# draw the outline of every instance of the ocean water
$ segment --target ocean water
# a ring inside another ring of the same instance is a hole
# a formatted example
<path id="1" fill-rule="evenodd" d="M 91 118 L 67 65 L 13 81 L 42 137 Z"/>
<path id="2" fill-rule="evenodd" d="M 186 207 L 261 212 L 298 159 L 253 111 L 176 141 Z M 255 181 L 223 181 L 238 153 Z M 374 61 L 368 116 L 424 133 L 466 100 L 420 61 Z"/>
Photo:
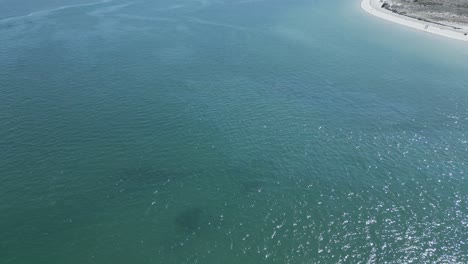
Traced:
<path id="1" fill-rule="evenodd" d="M 0 0 L 0 263 L 78 263 L 179 263 L 468 263 L 468 45 L 419 32 L 370 17 L 360 9 L 358 0 L 198 0 L 20 1 Z"/>

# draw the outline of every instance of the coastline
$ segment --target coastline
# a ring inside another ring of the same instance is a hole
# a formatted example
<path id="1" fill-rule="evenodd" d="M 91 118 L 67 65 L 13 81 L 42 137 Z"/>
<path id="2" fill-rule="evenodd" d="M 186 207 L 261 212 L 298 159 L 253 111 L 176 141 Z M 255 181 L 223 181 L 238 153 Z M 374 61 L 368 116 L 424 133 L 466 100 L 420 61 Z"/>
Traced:
<path id="1" fill-rule="evenodd" d="M 468 29 L 461 29 L 459 30 L 449 26 L 446 26 L 426 21 L 420 20 L 406 16 L 397 14 L 386 9 L 381 7 L 381 3 L 380 0 L 363 0 L 361 3 L 361 8 L 368 13 L 375 16 L 385 20 L 416 29 L 422 31 L 438 35 L 449 38 L 468 42 Z"/>

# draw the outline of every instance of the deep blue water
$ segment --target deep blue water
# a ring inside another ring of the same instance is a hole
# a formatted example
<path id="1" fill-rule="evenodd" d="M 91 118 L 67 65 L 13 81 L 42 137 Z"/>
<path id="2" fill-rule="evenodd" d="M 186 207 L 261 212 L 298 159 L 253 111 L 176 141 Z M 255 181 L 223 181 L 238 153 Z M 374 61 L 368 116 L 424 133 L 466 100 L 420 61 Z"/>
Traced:
<path id="1" fill-rule="evenodd" d="M 193 0 L 29 1 L 0 0 L 0 263 L 334 263 L 468 263 L 468 45 L 419 32 L 370 17 L 360 9 L 358 0 L 263 0 Z"/>

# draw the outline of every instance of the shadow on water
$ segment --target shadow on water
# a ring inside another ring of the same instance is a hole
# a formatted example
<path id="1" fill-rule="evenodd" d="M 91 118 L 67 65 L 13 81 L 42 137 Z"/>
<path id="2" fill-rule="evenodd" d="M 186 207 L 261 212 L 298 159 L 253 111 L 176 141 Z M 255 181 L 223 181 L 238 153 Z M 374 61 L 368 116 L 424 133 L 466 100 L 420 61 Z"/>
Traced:
<path id="1" fill-rule="evenodd" d="M 150 166 L 137 166 L 133 167 L 126 167 L 118 169 L 106 179 L 106 184 L 102 184 L 103 191 L 107 194 L 107 198 L 118 198 L 125 199 L 129 197 L 150 195 L 156 190 L 162 191 L 172 185 L 177 184 L 193 175 L 192 173 L 185 171 L 172 170 L 164 168 L 157 168 Z"/>
<path id="2" fill-rule="evenodd" d="M 169 181 L 177 176 L 177 175 L 166 170 L 158 170 L 151 167 L 134 167 L 130 168 L 126 168 L 122 169 L 121 178 L 122 181 L 131 184 L 135 183 L 140 184 L 156 184 L 163 183 Z"/>
<path id="3" fill-rule="evenodd" d="M 174 222 L 175 225 L 182 230 L 190 232 L 192 232 L 200 229 L 202 224 L 203 224 L 203 220 L 204 216 L 206 216 L 204 212 L 201 208 L 197 207 L 193 207 L 186 209 L 181 212 L 175 217 Z"/>
<path id="4" fill-rule="evenodd" d="M 265 190 L 271 185 L 270 183 L 274 181 L 277 176 L 275 172 L 279 170 L 274 163 L 266 161 L 249 161 L 243 165 L 230 168 L 227 169 L 226 172 L 229 176 L 239 187 L 238 191 L 240 195 L 248 196 L 263 192 Z"/>
<path id="5" fill-rule="evenodd" d="M 265 186 L 265 182 L 260 180 L 254 179 L 250 180 L 244 181 L 240 183 L 240 193 L 244 195 L 247 195 L 261 192 L 264 188 Z"/>
<path id="6" fill-rule="evenodd" d="M 118 173 L 112 176 L 113 185 L 117 188 L 122 192 L 127 191 L 134 191 L 145 190 L 152 187 L 158 187 L 166 185 L 172 181 L 183 178 L 185 174 L 178 172 L 174 172 L 164 169 L 156 169 L 152 167 L 146 167 L 140 166 L 138 167 L 130 167 L 121 169 Z"/>
<path id="7" fill-rule="evenodd" d="M 168 224 L 171 224 L 174 228 L 173 232 L 166 233 L 159 237 L 159 244 L 160 253 L 164 255 L 164 258 L 171 259 L 178 258 L 178 256 L 182 256 L 192 249 L 195 248 L 207 233 L 209 225 L 210 218 L 207 212 L 206 208 L 195 206 L 189 206 L 182 209 L 178 210 Z"/>

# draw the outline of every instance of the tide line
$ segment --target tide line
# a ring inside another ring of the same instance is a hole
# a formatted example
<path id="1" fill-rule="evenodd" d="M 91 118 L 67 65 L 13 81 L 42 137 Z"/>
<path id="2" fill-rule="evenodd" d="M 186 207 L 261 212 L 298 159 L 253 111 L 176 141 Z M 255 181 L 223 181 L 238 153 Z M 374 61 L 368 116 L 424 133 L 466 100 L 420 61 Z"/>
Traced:
<path id="1" fill-rule="evenodd" d="M 382 2 L 379 0 L 363 0 L 361 3 L 361 8 L 368 13 L 375 16 L 385 20 L 416 29 L 425 32 L 430 33 L 449 38 L 468 42 L 468 29 L 456 29 L 452 27 L 437 24 L 426 21 L 420 20 L 406 16 L 397 14 L 386 9 L 382 7 Z"/>
<path id="2" fill-rule="evenodd" d="M 62 6 L 57 8 L 42 10 L 33 12 L 29 14 L 25 15 L 10 17 L 2 19 L 0 19 L 0 23 L 2 23 L 9 22 L 26 18 L 41 15 L 46 15 L 55 12 L 73 8 L 81 7 L 90 6 L 112 2 L 112 0 L 103 0 L 101 1 L 84 4 L 78 5 L 72 5 Z"/>

